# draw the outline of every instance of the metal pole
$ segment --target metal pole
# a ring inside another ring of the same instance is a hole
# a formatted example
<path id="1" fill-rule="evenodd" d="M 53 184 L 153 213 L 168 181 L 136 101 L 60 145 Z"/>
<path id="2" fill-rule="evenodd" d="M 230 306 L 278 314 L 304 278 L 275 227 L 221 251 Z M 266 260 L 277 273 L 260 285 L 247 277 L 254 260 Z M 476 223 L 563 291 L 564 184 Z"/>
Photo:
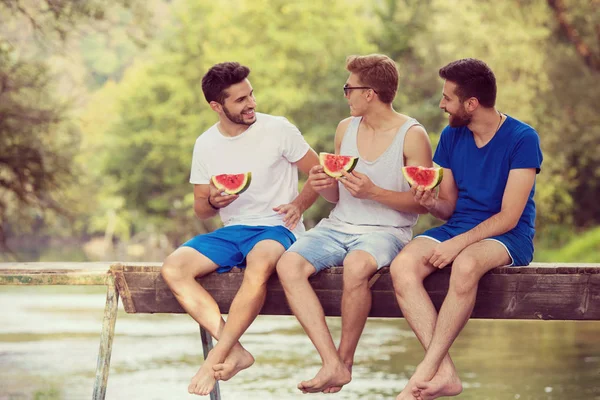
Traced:
<path id="1" fill-rule="evenodd" d="M 212 336 L 200 325 L 200 333 L 203 349 L 204 357 L 205 361 L 208 356 L 209 351 L 212 350 L 213 346 Z M 220 393 L 219 382 L 217 381 L 213 390 L 210 394 L 210 400 L 222 400 Z"/>
<path id="2" fill-rule="evenodd" d="M 97 361 L 96 376 L 92 400 L 104 400 L 105 397 L 109 372 L 113 338 L 114 338 L 114 332 L 117 316 L 119 294 L 115 287 L 114 277 L 110 274 L 107 279 L 107 296 L 103 321 L 103 326 L 101 334 L 99 351 Z"/>

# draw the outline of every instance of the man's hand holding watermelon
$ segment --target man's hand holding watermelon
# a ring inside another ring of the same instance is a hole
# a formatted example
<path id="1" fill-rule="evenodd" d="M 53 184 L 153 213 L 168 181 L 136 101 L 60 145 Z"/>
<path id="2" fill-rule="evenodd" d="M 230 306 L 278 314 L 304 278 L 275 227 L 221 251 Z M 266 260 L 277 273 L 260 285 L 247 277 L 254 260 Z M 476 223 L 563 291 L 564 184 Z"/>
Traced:
<path id="1" fill-rule="evenodd" d="M 227 194 L 223 195 L 221 190 L 217 188 L 211 180 L 209 184 L 209 196 L 207 199 L 210 205 L 214 208 L 220 209 L 227 206 L 237 199 L 240 196 L 236 194 Z"/>
<path id="2" fill-rule="evenodd" d="M 324 169 L 322 165 L 315 165 L 310 169 L 308 178 L 307 183 L 311 185 L 311 186 L 315 192 L 320 193 L 328 189 L 337 189 L 337 180 L 325 174 Z M 337 194 L 335 197 L 337 198 Z"/>
<path id="3" fill-rule="evenodd" d="M 428 210 L 434 209 L 436 202 L 436 197 L 435 193 L 433 189 L 426 189 L 421 186 L 411 187 L 411 192 L 412 192 L 416 202 L 417 202 Z"/>
<path id="4" fill-rule="evenodd" d="M 370 178 L 366 175 L 355 171 L 349 173 L 341 169 L 342 177 L 338 179 L 350 193 L 353 197 L 361 199 L 366 199 L 370 198 L 376 194 L 377 187 L 373 183 Z"/>

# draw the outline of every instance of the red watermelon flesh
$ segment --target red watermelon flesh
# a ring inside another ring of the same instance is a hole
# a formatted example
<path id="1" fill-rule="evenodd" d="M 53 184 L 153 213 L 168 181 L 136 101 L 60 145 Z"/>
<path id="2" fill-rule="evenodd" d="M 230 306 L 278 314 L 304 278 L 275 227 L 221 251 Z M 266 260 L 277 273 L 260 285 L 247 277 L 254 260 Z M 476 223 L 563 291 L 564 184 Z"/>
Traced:
<path id="1" fill-rule="evenodd" d="M 214 185 L 220 190 L 228 194 L 240 194 L 244 192 L 249 187 L 251 180 L 251 171 L 246 173 L 238 174 L 222 174 L 213 176 L 211 179 Z"/>
<path id="2" fill-rule="evenodd" d="M 408 166 L 403 168 L 403 173 L 410 186 L 423 186 L 425 190 L 430 190 L 434 188 L 441 183 L 443 176 L 443 168 L 430 168 L 418 166 Z"/>
<path id="3" fill-rule="evenodd" d="M 355 168 L 358 161 L 358 157 L 347 156 L 341 155 L 337 155 L 329 153 L 322 152 L 319 156 L 320 160 L 320 164 L 322 165 L 326 174 L 332 177 L 342 177 L 342 169 L 349 173 Z"/>

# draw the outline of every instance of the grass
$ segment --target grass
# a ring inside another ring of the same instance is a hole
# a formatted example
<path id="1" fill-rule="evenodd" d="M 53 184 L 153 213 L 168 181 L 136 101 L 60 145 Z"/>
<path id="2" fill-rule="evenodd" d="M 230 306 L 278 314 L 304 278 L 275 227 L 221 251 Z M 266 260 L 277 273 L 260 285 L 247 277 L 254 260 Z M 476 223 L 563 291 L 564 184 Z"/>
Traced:
<path id="1" fill-rule="evenodd" d="M 543 262 L 569 262 L 592 263 L 600 263 L 600 227 L 596 227 L 585 232 L 577 236 L 560 249 L 553 250 L 549 249 L 543 249 L 536 252 L 536 261 Z"/>

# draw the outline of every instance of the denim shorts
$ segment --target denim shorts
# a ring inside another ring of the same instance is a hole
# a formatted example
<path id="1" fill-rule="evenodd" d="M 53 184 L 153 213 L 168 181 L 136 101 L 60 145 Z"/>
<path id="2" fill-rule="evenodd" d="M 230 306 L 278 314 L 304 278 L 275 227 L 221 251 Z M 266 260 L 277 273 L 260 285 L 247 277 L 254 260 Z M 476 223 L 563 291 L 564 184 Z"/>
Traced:
<path id="1" fill-rule="evenodd" d="M 350 251 L 362 250 L 372 255 L 376 260 L 378 269 L 389 265 L 405 244 L 398 238 L 389 232 L 378 232 L 355 234 L 345 233 L 325 227 L 317 226 L 300 237 L 287 251 L 296 253 L 300 255 L 313 265 L 317 273 L 325 269 L 336 266 L 342 266 L 346 256 Z"/>
<path id="2" fill-rule="evenodd" d="M 531 237 L 513 229 L 506 233 L 488 238 L 483 240 L 491 240 L 500 243 L 507 251 L 511 260 L 510 266 L 527 266 L 533 259 L 533 251 L 534 253 L 533 241 Z M 438 242 L 443 242 L 463 233 L 472 228 L 449 224 L 447 224 L 427 230 L 416 237 L 426 237 Z"/>
<path id="3" fill-rule="evenodd" d="M 246 259 L 247 254 L 251 251 L 258 242 L 265 240 L 273 240 L 278 242 L 287 250 L 296 239 L 295 235 L 283 226 L 258 226 L 234 225 L 218 229 L 210 233 L 199 235 L 185 242 L 182 246 L 191 247 L 198 251 L 220 267 L 216 270 L 219 273 L 229 272 L 233 267 L 245 267 Z"/>

